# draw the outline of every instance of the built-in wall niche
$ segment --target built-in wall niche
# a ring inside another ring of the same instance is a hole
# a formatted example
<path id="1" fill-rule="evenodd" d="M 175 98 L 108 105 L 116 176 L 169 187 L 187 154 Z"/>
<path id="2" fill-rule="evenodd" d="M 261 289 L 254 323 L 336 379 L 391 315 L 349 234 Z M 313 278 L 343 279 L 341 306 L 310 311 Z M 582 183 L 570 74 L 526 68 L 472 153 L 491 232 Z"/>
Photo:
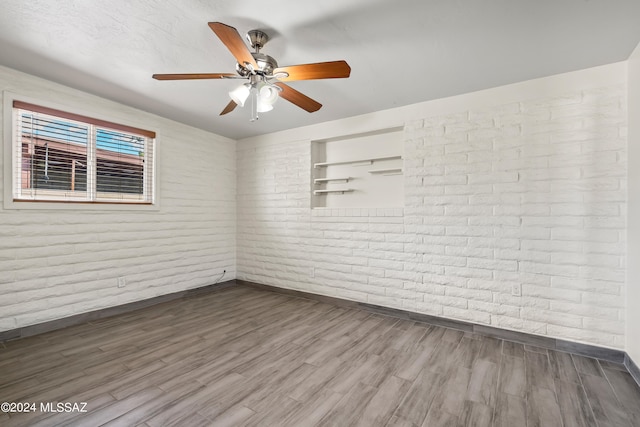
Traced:
<path id="1" fill-rule="evenodd" d="M 312 155 L 311 182 L 312 208 L 377 208 L 402 207 L 404 202 L 403 185 L 403 127 L 395 127 L 364 133 L 346 135 L 325 139 L 312 141 L 311 151 Z"/>

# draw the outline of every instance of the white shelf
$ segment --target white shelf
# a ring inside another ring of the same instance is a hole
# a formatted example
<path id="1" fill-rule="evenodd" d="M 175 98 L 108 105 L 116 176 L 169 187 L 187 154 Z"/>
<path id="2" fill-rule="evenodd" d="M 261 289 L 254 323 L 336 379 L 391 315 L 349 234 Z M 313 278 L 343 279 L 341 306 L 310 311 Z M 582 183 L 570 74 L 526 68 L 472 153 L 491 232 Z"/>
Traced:
<path id="1" fill-rule="evenodd" d="M 372 174 L 391 175 L 395 175 L 402 174 L 403 171 L 402 168 L 389 168 L 385 169 L 380 169 L 368 170 L 368 173 Z"/>
<path id="2" fill-rule="evenodd" d="M 314 191 L 314 195 L 321 195 L 332 194 L 337 193 L 342 194 L 355 191 L 353 190 L 355 189 L 337 189 L 333 190 L 316 190 Z"/>
<path id="3" fill-rule="evenodd" d="M 393 156 L 373 158 L 361 159 L 351 160 L 349 161 L 331 162 L 314 163 L 314 168 L 319 168 L 331 166 L 336 165 L 342 165 L 351 164 L 355 165 L 357 164 L 368 165 L 372 164 L 377 161 L 394 160 L 400 159 L 403 157 L 399 155 L 397 156 Z"/>
<path id="4" fill-rule="evenodd" d="M 341 182 L 339 181 L 349 182 L 349 180 L 353 178 L 350 177 L 344 177 L 340 178 L 322 178 L 314 179 L 314 184 L 318 185 L 330 182 Z"/>

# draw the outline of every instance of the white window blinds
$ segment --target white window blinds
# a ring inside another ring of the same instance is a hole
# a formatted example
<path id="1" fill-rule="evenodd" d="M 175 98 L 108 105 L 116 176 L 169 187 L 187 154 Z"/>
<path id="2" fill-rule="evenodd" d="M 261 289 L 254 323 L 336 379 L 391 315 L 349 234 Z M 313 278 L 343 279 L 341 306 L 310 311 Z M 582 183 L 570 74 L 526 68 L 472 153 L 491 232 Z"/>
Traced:
<path id="1" fill-rule="evenodd" d="M 154 155 L 155 133 L 145 130 L 17 101 L 13 102 L 13 195 L 15 201 L 45 201 L 134 203 L 151 204 L 154 200 Z"/>

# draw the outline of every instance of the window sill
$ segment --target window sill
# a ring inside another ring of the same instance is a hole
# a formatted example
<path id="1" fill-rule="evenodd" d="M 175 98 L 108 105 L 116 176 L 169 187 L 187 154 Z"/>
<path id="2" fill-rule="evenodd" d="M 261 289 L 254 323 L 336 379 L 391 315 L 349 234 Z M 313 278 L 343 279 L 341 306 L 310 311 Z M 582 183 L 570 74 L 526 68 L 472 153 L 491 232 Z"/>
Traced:
<path id="1" fill-rule="evenodd" d="M 4 209 L 19 210 L 73 210 L 102 211 L 159 211 L 159 203 L 139 202 L 125 202 L 103 201 L 76 201 L 72 200 L 66 201 L 51 201 L 43 200 L 7 199 L 4 203 Z"/>

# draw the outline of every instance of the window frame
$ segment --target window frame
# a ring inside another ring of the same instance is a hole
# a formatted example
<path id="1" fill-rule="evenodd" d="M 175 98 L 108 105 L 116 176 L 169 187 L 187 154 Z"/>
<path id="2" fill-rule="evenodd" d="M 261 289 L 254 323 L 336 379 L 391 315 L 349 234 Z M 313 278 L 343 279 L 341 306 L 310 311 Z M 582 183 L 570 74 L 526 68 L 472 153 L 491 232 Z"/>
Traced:
<path id="1" fill-rule="evenodd" d="M 3 98 L 3 176 L 3 204 L 5 209 L 60 209 L 83 210 L 159 210 L 158 187 L 158 154 L 159 140 L 157 132 L 145 130 L 143 126 L 128 119 L 116 118 L 88 107 L 70 103 L 63 105 L 51 101 L 36 99 L 7 91 L 3 91 Z M 17 158 L 16 147 L 14 143 L 14 125 L 17 112 L 14 110 L 14 103 L 18 105 L 15 108 L 24 108 L 35 107 L 39 112 L 67 119 L 87 123 L 92 126 L 104 127 L 118 131 L 137 133 L 153 139 L 151 178 L 151 201 L 130 201 L 90 200 L 71 199 L 67 200 L 15 199 L 14 194 L 16 171 L 19 166 L 14 162 Z"/>

